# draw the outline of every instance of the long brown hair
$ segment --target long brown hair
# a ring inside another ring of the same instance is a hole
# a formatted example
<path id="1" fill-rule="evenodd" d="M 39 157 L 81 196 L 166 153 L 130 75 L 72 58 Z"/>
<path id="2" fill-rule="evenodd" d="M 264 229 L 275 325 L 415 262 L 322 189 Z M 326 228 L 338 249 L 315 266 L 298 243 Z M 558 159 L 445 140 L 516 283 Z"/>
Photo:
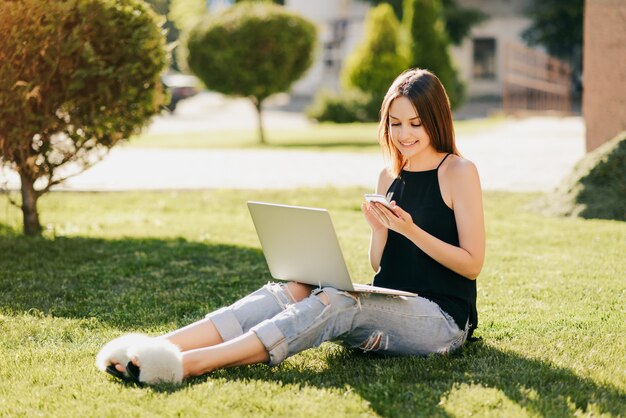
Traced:
<path id="1" fill-rule="evenodd" d="M 439 79 L 432 73 L 427 70 L 414 68 L 407 70 L 398 76 L 391 85 L 382 102 L 378 132 L 378 138 L 393 175 L 397 177 L 407 162 L 400 152 L 391 141 L 389 123 L 389 109 L 393 100 L 399 97 L 406 97 L 411 102 L 431 140 L 431 144 L 439 152 L 459 154 L 455 144 L 455 137 L 449 100 L 444 88 Z"/>

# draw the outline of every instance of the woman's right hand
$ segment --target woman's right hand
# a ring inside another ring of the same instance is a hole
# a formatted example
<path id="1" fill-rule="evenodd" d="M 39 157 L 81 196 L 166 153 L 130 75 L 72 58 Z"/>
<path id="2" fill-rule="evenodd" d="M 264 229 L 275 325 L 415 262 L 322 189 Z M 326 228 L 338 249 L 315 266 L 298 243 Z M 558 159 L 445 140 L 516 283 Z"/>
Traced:
<path id="1" fill-rule="evenodd" d="M 362 202 L 361 209 L 364 215 L 366 220 L 374 232 L 381 231 L 386 228 L 379 219 L 373 211 L 371 207 L 372 203 L 368 202 Z"/>

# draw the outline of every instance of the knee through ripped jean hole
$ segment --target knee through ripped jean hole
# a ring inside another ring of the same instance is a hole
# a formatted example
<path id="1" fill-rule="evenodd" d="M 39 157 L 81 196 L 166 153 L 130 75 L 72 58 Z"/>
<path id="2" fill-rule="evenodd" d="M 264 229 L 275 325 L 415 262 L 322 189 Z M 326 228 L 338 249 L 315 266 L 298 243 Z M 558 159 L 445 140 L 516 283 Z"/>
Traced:
<path id="1" fill-rule="evenodd" d="M 271 295 L 282 309 L 284 309 L 295 303 L 295 299 L 293 297 L 286 284 L 282 283 L 268 282 L 264 287 Z"/>
<path id="2" fill-rule="evenodd" d="M 378 330 L 372 333 L 368 338 L 359 348 L 365 352 L 381 350 L 387 350 L 389 345 L 389 336 L 384 334 L 382 331 Z"/>

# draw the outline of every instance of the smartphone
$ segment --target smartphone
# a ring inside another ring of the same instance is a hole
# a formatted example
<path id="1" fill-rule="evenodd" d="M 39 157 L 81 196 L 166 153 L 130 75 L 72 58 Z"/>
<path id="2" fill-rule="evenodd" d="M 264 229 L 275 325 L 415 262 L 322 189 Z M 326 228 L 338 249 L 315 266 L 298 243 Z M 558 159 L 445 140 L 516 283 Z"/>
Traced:
<path id="1" fill-rule="evenodd" d="M 375 202 L 383 204 L 386 207 L 393 212 L 393 208 L 391 204 L 387 199 L 385 196 L 377 194 L 365 194 L 364 196 L 367 202 Z"/>

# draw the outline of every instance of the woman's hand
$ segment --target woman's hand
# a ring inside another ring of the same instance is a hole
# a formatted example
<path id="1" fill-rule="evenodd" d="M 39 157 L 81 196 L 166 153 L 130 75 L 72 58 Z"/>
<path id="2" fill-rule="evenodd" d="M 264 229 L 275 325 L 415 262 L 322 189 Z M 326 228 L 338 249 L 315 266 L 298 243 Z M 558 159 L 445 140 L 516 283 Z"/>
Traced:
<path id="1" fill-rule="evenodd" d="M 415 225 L 414 224 L 411 215 L 398 206 L 397 206 L 395 201 L 391 201 L 393 212 L 379 203 L 370 204 L 371 209 L 370 211 L 373 215 L 378 223 L 389 229 L 394 231 L 402 235 L 406 236 Z"/>
<path id="2" fill-rule="evenodd" d="M 361 209 L 364 215 L 366 220 L 374 232 L 379 231 L 386 229 L 386 226 L 382 224 L 378 217 L 373 211 L 372 207 L 372 203 L 366 202 L 361 203 Z"/>

